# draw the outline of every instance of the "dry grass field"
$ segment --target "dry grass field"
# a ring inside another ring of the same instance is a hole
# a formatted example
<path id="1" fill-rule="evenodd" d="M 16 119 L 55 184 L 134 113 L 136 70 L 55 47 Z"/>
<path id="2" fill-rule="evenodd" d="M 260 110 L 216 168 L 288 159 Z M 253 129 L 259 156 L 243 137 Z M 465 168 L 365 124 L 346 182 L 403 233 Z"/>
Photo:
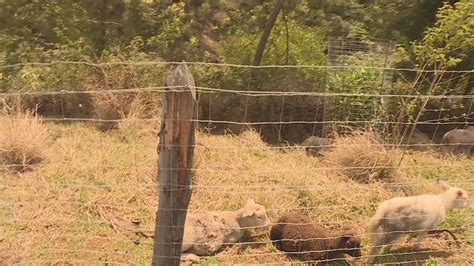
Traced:
<path id="1" fill-rule="evenodd" d="M 157 172 L 156 133 L 152 130 L 116 130 L 101 132 L 91 125 L 83 123 L 63 124 L 44 124 L 50 136 L 44 151 L 43 158 L 34 168 L 18 172 L 14 169 L 0 169 L 0 264 L 57 264 L 61 265 L 78 264 L 151 264 L 152 238 L 157 207 L 157 184 L 155 177 Z M 194 188 L 189 212 L 209 210 L 237 210 L 249 197 L 265 206 L 272 222 L 284 213 L 295 212 L 307 214 L 324 227 L 335 229 L 347 223 L 357 229 L 363 239 L 363 255 L 368 253 L 367 223 L 379 202 L 397 195 L 416 194 L 441 191 L 435 181 L 439 177 L 474 193 L 474 159 L 452 157 L 442 159 L 436 151 L 418 152 L 408 150 L 399 168 L 397 168 L 402 150 L 380 150 L 381 145 L 365 146 L 358 141 L 341 140 L 340 148 L 322 158 L 309 157 L 302 148 L 275 148 L 262 141 L 256 132 L 248 131 L 240 135 L 212 135 L 202 132 L 198 132 L 194 166 Z M 414 255 L 409 245 L 400 243 L 393 253 L 384 257 L 384 261 L 393 263 L 402 262 L 437 264 L 474 264 L 474 230 L 471 226 L 474 221 L 474 207 L 472 203 L 468 209 L 452 211 L 442 228 L 454 228 L 463 245 L 459 248 L 445 235 L 433 236 L 426 239 L 421 252 Z M 230 245 L 217 255 L 203 259 L 201 264 L 287 264 L 293 262 L 272 246 L 266 229 L 258 229 L 251 232 L 244 241 L 253 243 Z M 356 158 L 362 156 L 372 168 L 364 173 L 371 177 L 369 184 L 350 177 L 351 173 L 333 157 L 342 152 Z M 380 170 L 367 154 L 385 157 L 388 164 L 396 167 L 388 172 Z M 395 178 L 389 182 L 384 179 L 386 175 Z M 364 258 L 353 262 L 363 264 Z"/>

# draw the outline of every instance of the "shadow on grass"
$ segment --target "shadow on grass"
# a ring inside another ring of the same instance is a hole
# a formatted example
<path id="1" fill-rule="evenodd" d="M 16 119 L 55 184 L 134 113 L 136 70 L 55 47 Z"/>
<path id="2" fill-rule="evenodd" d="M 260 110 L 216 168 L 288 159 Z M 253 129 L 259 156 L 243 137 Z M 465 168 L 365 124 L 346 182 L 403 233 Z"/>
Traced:
<path id="1" fill-rule="evenodd" d="M 400 248 L 392 250 L 378 257 L 378 262 L 383 264 L 387 263 L 391 264 L 398 263 L 405 265 L 416 265 L 423 264 L 428 261 L 438 258 L 445 258 L 449 257 L 453 255 L 453 253 L 448 251 L 431 249 L 428 248 L 416 250 L 404 247 L 406 248 Z"/>

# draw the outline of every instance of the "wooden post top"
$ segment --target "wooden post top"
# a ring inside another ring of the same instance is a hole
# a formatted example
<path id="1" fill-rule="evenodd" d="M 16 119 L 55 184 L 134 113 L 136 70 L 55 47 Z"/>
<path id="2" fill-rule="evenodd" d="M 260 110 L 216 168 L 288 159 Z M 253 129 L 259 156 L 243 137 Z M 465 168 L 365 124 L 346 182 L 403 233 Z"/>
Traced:
<path id="1" fill-rule="evenodd" d="M 176 91 L 181 91 L 190 90 L 193 97 L 194 101 L 196 101 L 196 94 L 195 81 L 186 63 L 184 61 L 177 66 L 166 80 L 165 85 L 170 87 Z"/>

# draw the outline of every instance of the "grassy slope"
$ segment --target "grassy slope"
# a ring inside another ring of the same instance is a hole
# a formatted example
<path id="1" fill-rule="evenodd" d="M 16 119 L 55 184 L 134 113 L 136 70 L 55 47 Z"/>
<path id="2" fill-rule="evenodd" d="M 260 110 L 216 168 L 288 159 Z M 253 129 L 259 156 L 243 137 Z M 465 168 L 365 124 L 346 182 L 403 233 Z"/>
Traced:
<path id="1" fill-rule="evenodd" d="M 63 263 L 85 264 L 110 262 L 121 263 L 149 264 L 152 250 L 152 240 L 134 232 L 138 230 L 151 231 L 154 226 L 154 215 L 157 207 L 155 175 L 156 171 L 156 139 L 151 135 L 142 136 L 117 132 L 101 133 L 86 125 L 51 125 L 50 127 L 55 137 L 48 162 L 36 170 L 18 175 L 0 173 L 0 192 L 2 200 L 0 210 L 0 261 L 6 264 L 17 263 Z M 270 219 L 274 221 L 283 213 L 296 211 L 310 215 L 314 220 L 329 228 L 337 228 L 348 222 L 360 231 L 366 247 L 365 227 L 378 202 L 402 193 L 384 188 L 381 184 L 364 185 L 353 182 L 337 175 L 334 171 L 322 169 L 324 163 L 306 155 L 302 150 L 294 149 L 279 151 L 264 144 L 255 133 L 248 133 L 238 137 L 226 136 L 212 136 L 201 133 L 198 137 L 195 160 L 196 171 L 195 176 L 196 186 L 192 196 L 191 211 L 206 210 L 235 210 L 250 197 L 268 208 Z M 410 187 L 411 193 L 439 192 L 434 182 L 437 175 L 449 180 L 460 181 L 474 177 L 474 160 L 454 158 L 442 160 L 434 153 L 408 153 L 401 167 L 408 181 L 415 184 Z M 227 248 L 217 256 L 206 259 L 204 263 L 223 262 L 246 263 L 279 262 L 290 262 L 287 258 L 276 251 L 268 240 L 264 230 L 255 230 L 247 241 L 262 242 L 254 245 L 237 245 Z M 456 262 L 474 263 L 474 232 L 470 228 L 457 234 L 466 243 L 461 250 L 440 238 L 428 238 L 425 247 L 444 252 L 432 253 L 435 261 L 450 263 Z M 445 227 L 459 227 L 473 222 L 474 210 L 472 204 L 469 209 L 453 212 L 446 222 Z M 428 257 L 403 255 L 398 258 L 394 256 L 387 257 L 387 261 L 420 259 Z M 474 190 L 473 182 L 461 183 L 471 194 Z"/>

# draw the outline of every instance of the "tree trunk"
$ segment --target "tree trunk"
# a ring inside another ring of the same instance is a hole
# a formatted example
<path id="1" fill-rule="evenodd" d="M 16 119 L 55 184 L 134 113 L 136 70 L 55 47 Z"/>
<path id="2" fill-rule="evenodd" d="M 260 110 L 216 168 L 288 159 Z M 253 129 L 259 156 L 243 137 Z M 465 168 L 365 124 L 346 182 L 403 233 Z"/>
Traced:
<path id="1" fill-rule="evenodd" d="M 283 0 L 276 0 L 275 6 L 266 24 L 262 35 L 257 48 L 255 57 L 253 65 L 258 66 L 260 65 L 263 58 L 265 47 L 271 32 L 275 24 L 277 18 L 282 8 L 283 4 Z"/>

